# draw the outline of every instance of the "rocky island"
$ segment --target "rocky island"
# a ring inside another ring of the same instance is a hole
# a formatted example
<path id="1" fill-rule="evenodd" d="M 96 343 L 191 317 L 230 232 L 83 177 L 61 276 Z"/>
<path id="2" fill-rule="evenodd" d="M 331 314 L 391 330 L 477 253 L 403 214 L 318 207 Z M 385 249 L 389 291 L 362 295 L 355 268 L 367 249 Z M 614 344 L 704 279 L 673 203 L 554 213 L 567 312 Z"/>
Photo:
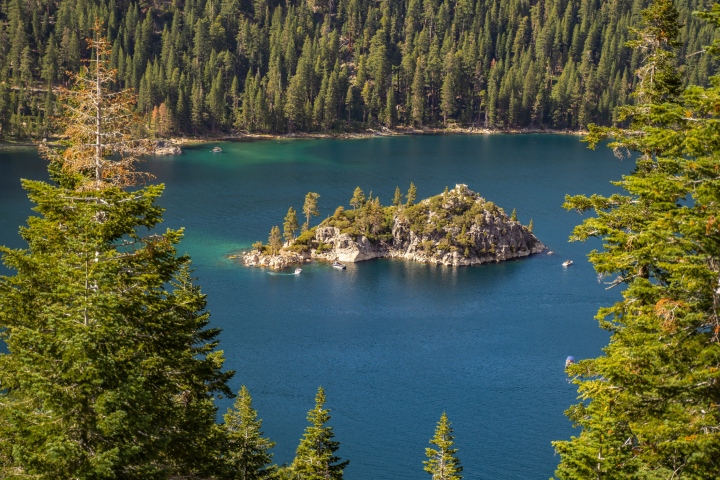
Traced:
<path id="1" fill-rule="evenodd" d="M 458 266 L 498 262 L 542 252 L 545 247 L 532 232 L 532 220 L 527 227 L 517 221 L 514 212 L 509 217 L 501 208 L 472 191 L 464 184 L 458 184 L 451 190 L 445 189 L 444 193 L 414 203 L 415 190 L 412 184 L 404 205 L 398 188 L 392 206 L 382 206 L 377 198 L 365 198 L 361 189 L 357 188 L 351 201 L 352 211 L 339 206 L 334 214 L 312 229 L 307 229 L 295 239 L 293 227 L 297 230 L 295 211 L 291 208 L 285 220 L 285 244 L 281 242 L 279 227 L 273 227 L 268 244 L 256 243 L 253 250 L 241 255 L 244 265 L 283 268 L 302 263 L 310 259 L 346 262 L 356 262 L 379 258 L 401 258 L 419 262 Z M 304 207 L 308 220 L 310 216 Z"/>

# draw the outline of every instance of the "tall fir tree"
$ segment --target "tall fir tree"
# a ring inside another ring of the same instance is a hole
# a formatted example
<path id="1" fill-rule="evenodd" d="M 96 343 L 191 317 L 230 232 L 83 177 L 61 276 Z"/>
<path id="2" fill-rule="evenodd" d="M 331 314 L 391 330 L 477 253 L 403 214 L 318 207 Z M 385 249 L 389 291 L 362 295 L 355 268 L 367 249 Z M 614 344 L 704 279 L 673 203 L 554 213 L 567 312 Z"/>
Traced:
<path id="1" fill-rule="evenodd" d="M 398 207 L 402 205 L 402 194 L 400 189 L 397 185 L 396 188 L 393 198 L 393 206 Z"/>
<path id="2" fill-rule="evenodd" d="M 293 207 L 289 207 L 288 211 L 284 219 L 283 230 L 283 236 L 286 242 L 289 242 L 295 238 L 295 234 L 299 229 L 297 217 L 297 213 Z"/>
<path id="3" fill-rule="evenodd" d="M 271 229 L 268 240 L 268 245 L 270 248 L 270 253 L 273 255 L 277 254 L 282 246 L 282 238 L 280 232 L 279 226 L 273 226 Z"/>
<path id="4" fill-rule="evenodd" d="M 224 428 L 227 445 L 224 460 L 228 468 L 223 478 L 237 480 L 268 480 L 273 477 L 276 469 L 271 463 L 273 455 L 269 452 L 276 444 L 262 436 L 262 420 L 257 418 L 257 411 L 253 409 L 251 397 L 247 388 L 242 386 L 235 403 L 224 416 Z"/>
<path id="5" fill-rule="evenodd" d="M 717 407 L 720 402 L 720 319 L 718 313 L 720 297 L 720 182 L 716 173 L 720 167 L 720 138 L 715 131 L 720 109 L 720 77 L 713 78 L 711 88 L 693 86 L 680 93 L 673 60 L 675 37 L 679 31 L 677 10 L 670 0 L 655 0 L 644 12 L 632 46 L 646 58 L 638 71 L 642 83 L 636 95 L 638 104 L 621 109 L 618 117 L 628 128 L 591 127 L 588 139 L 592 147 L 607 138 L 616 153 L 636 156 L 636 170 L 615 184 L 625 189 L 623 194 L 566 197 L 565 208 L 596 213 L 573 230 L 572 240 L 601 238 L 605 250 L 591 252 L 589 258 L 600 275 L 611 279 L 607 288 L 625 286 L 620 301 L 597 312 L 600 325 L 611 332 L 610 343 L 599 358 L 583 360 L 567 368 L 579 388 L 581 402 L 565 412 L 581 430 L 575 438 L 553 443 L 562 458 L 556 474 L 561 479 L 594 478 L 674 478 L 705 479 L 718 477 L 720 452 L 720 412 Z M 703 15 L 720 27 L 720 6 Z"/>
<path id="6" fill-rule="evenodd" d="M 25 249 L 0 248 L 3 263 L 15 275 L 0 277 L 0 332 L 8 351 L 0 355 L 0 474 L 5 478 L 66 479 L 91 478 L 161 479 L 179 475 L 209 476 L 215 473 L 221 437 L 215 421 L 214 395 L 231 393 L 225 384 L 232 373 L 222 372 L 223 355 L 216 350 L 218 330 L 210 328 L 205 298 L 191 278 L 190 259 L 175 252 L 183 231 L 143 234 L 161 223 L 163 210 L 155 204 L 164 187 L 153 186 L 127 191 L 120 186 L 132 186 L 137 176 L 133 169 L 133 139 L 109 129 L 132 118 L 123 95 L 106 98 L 104 89 L 113 76 L 106 63 L 107 42 L 96 38 L 90 45 L 96 52 L 96 64 L 78 79 L 74 97 L 75 112 L 97 112 L 95 130 L 83 122 L 65 124 L 65 149 L 51 154 L 50 173 L 54 184 L 38 181 L 23 182 L 38 215 L 30 218 L 20 234 L 29 246 Z"/>
<path id="7" fill-rule="evenodd" d="M 315 216 L 319 215 L 318 206 L 317 202 L 320 195 L 314 192 L 308 192 L 306 195 L 303 207 L 303 212 L 306 217 L 306 222 L 304 226 L 305 230 L 309 230 L 310 226 L 310 220 L 311 216 Z"/>
<path id="8" fill-rule="evenodd" d="M 429 442 L 435 446 L 434 448 L 426 448 L 426 455 L 428 460 L 423 462 L 425 471 L 430 474 L 433 480 L 462 480 L 463 476 L 459 474 L 464 470 L 456 456 L 457 449 L 453 447 L 454 443 L 453 430 L 445 412 L 443 412 L 436 428 L 434 436 Z"/>
<path id="9" fill-rule="evenodd" d="M 414 184 L 414 183 L 411 182 L 406 196 L 407 202 L 406 201 L 406 206 L 411 206 L 414 204 L 417 197 L 417 190 Z"/>
<path id="10" fill-rule="evenodd" d="M 362 189 L 358 186 L 354 191 L 352 197 L 350 201 L 350 206 L 352 206 L 354 211 L 359 207 L 361 207 L 366 201 L 364 193 Z"/>
<path id="11" fill-rule="evenodd" d="M 340 443 L 334 440 L 333 428 L 327 425 L 330 419 L 329 410 L 324 408 L 326 399 L 324 390 L 320 386 L 315 398 L 315 407 L 309 411 L 307 418 L 309 423 L 297 449 L 295 458 L 290 467 L 293 479 L 300 480 L 339 480 L 343 478 L 343 472 L 350 461 L 342 461 L 336 454 Z"/>

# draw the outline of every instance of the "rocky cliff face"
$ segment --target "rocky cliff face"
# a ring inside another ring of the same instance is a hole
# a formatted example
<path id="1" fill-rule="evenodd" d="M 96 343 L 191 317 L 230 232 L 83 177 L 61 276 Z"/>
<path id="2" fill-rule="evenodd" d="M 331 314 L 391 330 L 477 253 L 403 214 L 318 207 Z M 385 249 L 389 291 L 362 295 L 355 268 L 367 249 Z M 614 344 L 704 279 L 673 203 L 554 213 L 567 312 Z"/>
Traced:
<path id="1" fill-rule="evenodd" d="M 504 211 L 470 190 L 463 183 L 453 189 L 410 206 L 382 207 L 376 202 L 369 202 L 356 211 L 345 212 L 342 208 L 316 228 L 314 240 L 303 254 L 287 251 L 272 256 L 253 252 L 242 255 L 245 265 L 279 268 L 301 263 L 308 258 L 351 263 L 380 258 L 401 258 L 418 262 L 449 265 L 473 265 L 507 260 L 541 252 L 546 248 L 532 233 L 529 228 L 510 218 Z"/>
<path id="2" fill-rule="evenodd" d="M 382 241 L 371 242 L 367 237 L 363 236 L 355 237 L 345 233 L 341 233 L 337 227 L 320 225 L 316 231 L 316 239 L 320 244 L 329 245 L 333 248 L 319 253 L 315 249 L 313 256 L 317 258 L 321 258 L 329 261 L 336 260 L 342 262 L 351 263 L 390 256 L 391 246 Z"/>
<path id="3" fill-rule="evenodd" d="M 541 252 L 546 248 L 528 228 L 511 219 L 499 208 L 468 189 L 466 185 L 459 184 L 454 189 L 437 196 L 424 200 L 417 205 L 397 208 L 392 218 L 391 238 L 372 241 L 367 236 L 344 233 L 337 227 L 323 224 L 316 230 L 316 241 L 331 248 L 313 256 L 331 260 L 337 259 L 341 262 L 356 262 L 381 257 L 393 257 L 428 263 L 451 265 L 472 265 L 506 260 Z"/>
<path id="4" fill-rule="evenodd" d="M 261 253 L 254 250 L 240 255 L 245 266 L 266 267 L 274 269 L 283 269 L 292 266 L 304 263 L 306 257 L 300 254 L 293 252 L 287 252 L 283 251 L 274 255 Z"/>
<path id="5" fill-rule="evenodd" d="M 171 141 L 165 140 L 157 140 L 154 144 L 153 154 L 158 156 L 177 155 L 182 154 L 182 150 L 181 147 Z"/>

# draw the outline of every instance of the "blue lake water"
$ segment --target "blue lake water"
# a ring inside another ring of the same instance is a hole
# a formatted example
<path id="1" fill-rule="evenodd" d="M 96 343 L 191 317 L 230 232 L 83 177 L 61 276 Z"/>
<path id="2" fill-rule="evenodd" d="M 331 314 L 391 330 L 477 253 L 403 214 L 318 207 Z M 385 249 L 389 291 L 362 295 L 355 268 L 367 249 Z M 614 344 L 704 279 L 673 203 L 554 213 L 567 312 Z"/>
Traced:
<path id="1" fill-rule="evenodd" d="M 187 228 L 180 252 L 192 255 L 199 283 L 208 297 L 213 324 L 220 327 L 227 368 L 237 371 L 231 387 L 248 386 L 268 437 L 277 442 L 275 462 L 290 463 L 318 386 L 324 386 L 341 457 L 351 461 L 344 477 L 349 480 L 396 480 L 425 478 L 424 451 L 443 410 L 453 424 L 466 479 L 548 479 L 559 460 L 549 442 L 574 434 L 563 412 L 576 399 L 576 388 L 567 382 L 563 369 L 565 357 L 597 357 L 608 338 L 593 318 L 598 308 L 617 300 L 618 292 L 605 290 L 584 256 L 600 243 L 570 244 L 566 240 L 582 216 L 560 208 L 565 194 L 611 193 L 615 188 L 608 182 L 630 172 L 634 164 L 617 160 L 606 150 L 591 152 L 576 137 L 553 135 L 497 135 L 493 136 L 428 136 L 338 140 L 291 140 L 220 144 L 225 153 L 210 154 L 211 145 L 188 149 L 182 156 L 151 159 L 145 166 L 167 189 L 160 202 L 166 209 L 164 227 Z M 534 222 L 534 232 L 556 255 L 537 255 L 521 260 L 468 268 L 419 265 L 397 260 L 382 260 L 349 265 L 345 272 L 320 264 L 306 265 L 298 277 L 245 268 L 226 257 L 268 237 L 271 226 L 281 224 L 289 205 L 300 211 L 306 192 L 319 192 L 320 219 L 332 214 L 338 205 L 347 205 L 357 185 L 389 204 L 397 185 L 405 192 L 411 181 L 416 184 L 421 199 L 463 182 L 510 213 L 514 207 L 521 222 Z M 19 184 L 19 178 L 47 178 L 44 162 L 32 151 L 0 151 L 0 245 L 23 247 L 16 228 L 33 212 Z M 566 270 L 560 263 L 571 258 L 576 263 Z M 221 413 L 231 403 L 223 399 Z"/>

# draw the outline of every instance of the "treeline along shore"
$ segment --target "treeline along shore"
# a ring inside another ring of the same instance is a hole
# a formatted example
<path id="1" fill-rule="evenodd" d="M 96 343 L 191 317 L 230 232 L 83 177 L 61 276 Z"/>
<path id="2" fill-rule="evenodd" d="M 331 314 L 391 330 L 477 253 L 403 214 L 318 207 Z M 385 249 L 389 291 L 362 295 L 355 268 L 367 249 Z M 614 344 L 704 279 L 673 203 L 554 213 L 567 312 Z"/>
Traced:
<path id="1" fill-rule="evenodd" d="M 382 129 L 440 127 L 499 129 L 579 130 L 591 123 L 610 125 L 615 106 L 631 103 L 642 54 L 625 47 L 631 27 L 648 1 L 610 2 L 579 0 L 413 0 L 376 2 L 368 0 L 189 0 L 182 2 L 107 0 L 2 0 L 0 16 L 0 140 L 42 139 L 51 135 L 50 117 L 63 114 L 57 89 L 68 85 L 68 80 L 92 54 L 84 39 L 90 36 L 95 17 L 104 20 L 111 45 L 110 66 L 118 71 L 114 89 L 130 88 L 138 95 L 135 109 L 155 137 L 218 134 L 235 132 L 275 134 L 333 132 L 338 134 Z M 685 66 L 684 83 L 706 85 L 718 62 L 708 55 L 695 55 L 716 36 L 712 28 L 691 14 L 702 2 L 692 1 L 678 5 L 682 28 L 677 63 Z"/>

